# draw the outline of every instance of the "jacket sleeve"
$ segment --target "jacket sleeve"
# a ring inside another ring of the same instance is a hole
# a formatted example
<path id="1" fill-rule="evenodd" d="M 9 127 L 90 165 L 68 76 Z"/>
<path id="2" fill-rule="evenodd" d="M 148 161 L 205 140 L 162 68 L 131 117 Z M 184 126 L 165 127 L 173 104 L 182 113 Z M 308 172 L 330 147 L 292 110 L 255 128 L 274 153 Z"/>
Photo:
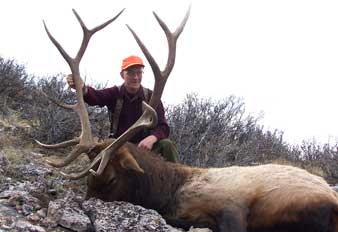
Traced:
<path id="1" fill-rule="evenodd" d="M 169 134 L 170 134 L 170 130 L 169 126 L 165 117 L 165 113 L 164 108 L 162 103 L 161 101 L 156 110 L 158 117 L 158 122 L 157 126 L 150 131 L 150 134 L 155 136 L 159 140 L 163 139 L 168 138 Z"/>
<path id="2" fill-rule="evenodd" d="M 118 93 L 118 88 L 115 86 L 113 87 L 100 90 L 97 90 L 89 86 L 87 86 L 87 92 L 85 96 L 84 97 L 85 102 L 89 105 L 91 106 L 95 106 L 97 105 L 101 107 L 110 105 L 115 98 L 116 100 Z"/>

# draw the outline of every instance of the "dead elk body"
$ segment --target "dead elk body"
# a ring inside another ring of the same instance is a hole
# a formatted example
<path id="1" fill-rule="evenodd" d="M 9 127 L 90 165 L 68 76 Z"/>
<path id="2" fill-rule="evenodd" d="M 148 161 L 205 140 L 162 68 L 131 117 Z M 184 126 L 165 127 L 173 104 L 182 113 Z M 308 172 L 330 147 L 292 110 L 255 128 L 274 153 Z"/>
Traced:
<path id="1" fill-rule="evenodd" d="M 82 130 L 81 135 L 73 139 L 59 144 L 49 145 L 38 142 L 41 146 L 48 148 L 55 148 L 76 145 L 69 155 L 60 162 L 49 162 L 52 166 L 61 167 L 66 166 L 82 154 L 87 154 L 93 162 L 79 173 L 72 174 L 62 173 L 67 177 L 73 179 L 81 178 L 88 175 L 88 188 L 87 197 L 95 197 L 108 201 L 126 201 L 156 210 L 164 216 L 169 224 L 182 228 L 197 227 L 208 227 L 216 231 L 228 232 L 263 231 L 277 231 L 338 232 L 338 224 L 337 220 L 338 206 L 337 195 L 322 178 L 313 175 L 301 169 L 288 166 L 272 165 L 266 165 L 250 167 L 236 167 L 204 169 L 191 167 L 162 161 L 159 157 L 126 142 L 134 134 L 146 127 L 153 127 L 156 123 L 156 108 L 161 98 L 166 81 L 174 66 L 176 51 L 176 42 L 186 23 L 190 9 L 177 29 L 172 33 L 161 19 L 154 13 L 155 17 L 166 34 L 169 48 L 167 63 L 162 72 L 155 60 L 133 30 L 128 26 L 130 30 L 148 61 L 153 71 L 155 79 L 154 90 L 148 105 L 144 103 L 144 112 L 140 119 L 127 131 L 116 140 L 107 140 L 98 144 L 93 138 L 87 110 L 83 98 L 83 91 L 80 79 L 79 65 L 92 35 L 99 31 L 115 20 L 122 12 L 112 19 L 90 30 L 86 26 L 78 14 L 74 12 L 83 30 L 83 39 L 79 50 L 75 58 L 70 57 L 62 47 L 49 32 L 45 24 L 45 28 L 50 39 L 70 66 L 75 84 L 77 100 L 75 105 L 58 104 L 63 107 L 75 110 L 80 118 Z"/>
<path id="2" fill-rule="evenodd" d="M 149 152 L 140 149 L 129 143 L 121 147 L 112 158 L 101 176 L 88 175 L 88 187 L 87 198 L 96 197 L 106 201 L 125 201 L 158 211 L 171 225 L 187 229 L 191 226 L 200 227 L 208 227 L 216 231 L 304 231 L 311 232 L 338 231 L 337 219 L 338 207 L 337 195 L 322 178 L 311 174 L 304 170 L 294 167 L 283 165 L 263 165 L 248 167 L 232 166 L 234 167 L 203 169 L 165 162 Z"/>

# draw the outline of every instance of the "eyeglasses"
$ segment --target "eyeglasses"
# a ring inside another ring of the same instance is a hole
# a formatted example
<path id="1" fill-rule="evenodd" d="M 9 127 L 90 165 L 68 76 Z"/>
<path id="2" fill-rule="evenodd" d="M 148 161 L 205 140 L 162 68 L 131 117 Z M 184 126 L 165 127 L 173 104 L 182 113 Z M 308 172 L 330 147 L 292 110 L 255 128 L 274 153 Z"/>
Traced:
<path id="1" fill-rule="evenodd" d="M 142 76 L 143 75 L 143 71 L 141 70 L 136 70 L 138 71 L 134 70 L 127 70 L 125 71 L 128 76 L 133 77 L 137 75 L 138 76 Z"/>

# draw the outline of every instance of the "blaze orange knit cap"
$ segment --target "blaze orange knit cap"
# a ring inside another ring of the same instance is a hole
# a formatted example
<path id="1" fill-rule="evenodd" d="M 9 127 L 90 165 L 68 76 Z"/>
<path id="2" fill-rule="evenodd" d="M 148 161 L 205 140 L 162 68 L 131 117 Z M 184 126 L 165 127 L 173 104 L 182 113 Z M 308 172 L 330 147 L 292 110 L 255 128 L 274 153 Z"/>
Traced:
<path id="1" fill-rule="evenodd" d="M 122 63 L 121 70 L 122 71 L 130 67 L 131 66 L 136 65 L 140 65 L 144 67 L 144 65 L 142 59 L 140 57 L 132 55 L 133 56 L 126 57 L 128 58 L 123 59 Z"/>

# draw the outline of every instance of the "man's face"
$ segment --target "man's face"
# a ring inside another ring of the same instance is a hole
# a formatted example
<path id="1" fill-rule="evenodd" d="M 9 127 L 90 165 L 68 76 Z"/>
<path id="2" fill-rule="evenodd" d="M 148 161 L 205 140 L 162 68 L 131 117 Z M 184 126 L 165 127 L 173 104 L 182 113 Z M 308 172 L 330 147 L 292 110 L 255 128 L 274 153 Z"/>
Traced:
<path id="1" fill-rule="evenodd" d="M 136 93 L 139 89 L 141 84 L 143 73 L 143 66 L 135 65 L 136 66 L 132 66 L 127 69 L 122 71 L 121 74 L 121 76 L 124 80 L 124 85 L 129 93 Z"/>

